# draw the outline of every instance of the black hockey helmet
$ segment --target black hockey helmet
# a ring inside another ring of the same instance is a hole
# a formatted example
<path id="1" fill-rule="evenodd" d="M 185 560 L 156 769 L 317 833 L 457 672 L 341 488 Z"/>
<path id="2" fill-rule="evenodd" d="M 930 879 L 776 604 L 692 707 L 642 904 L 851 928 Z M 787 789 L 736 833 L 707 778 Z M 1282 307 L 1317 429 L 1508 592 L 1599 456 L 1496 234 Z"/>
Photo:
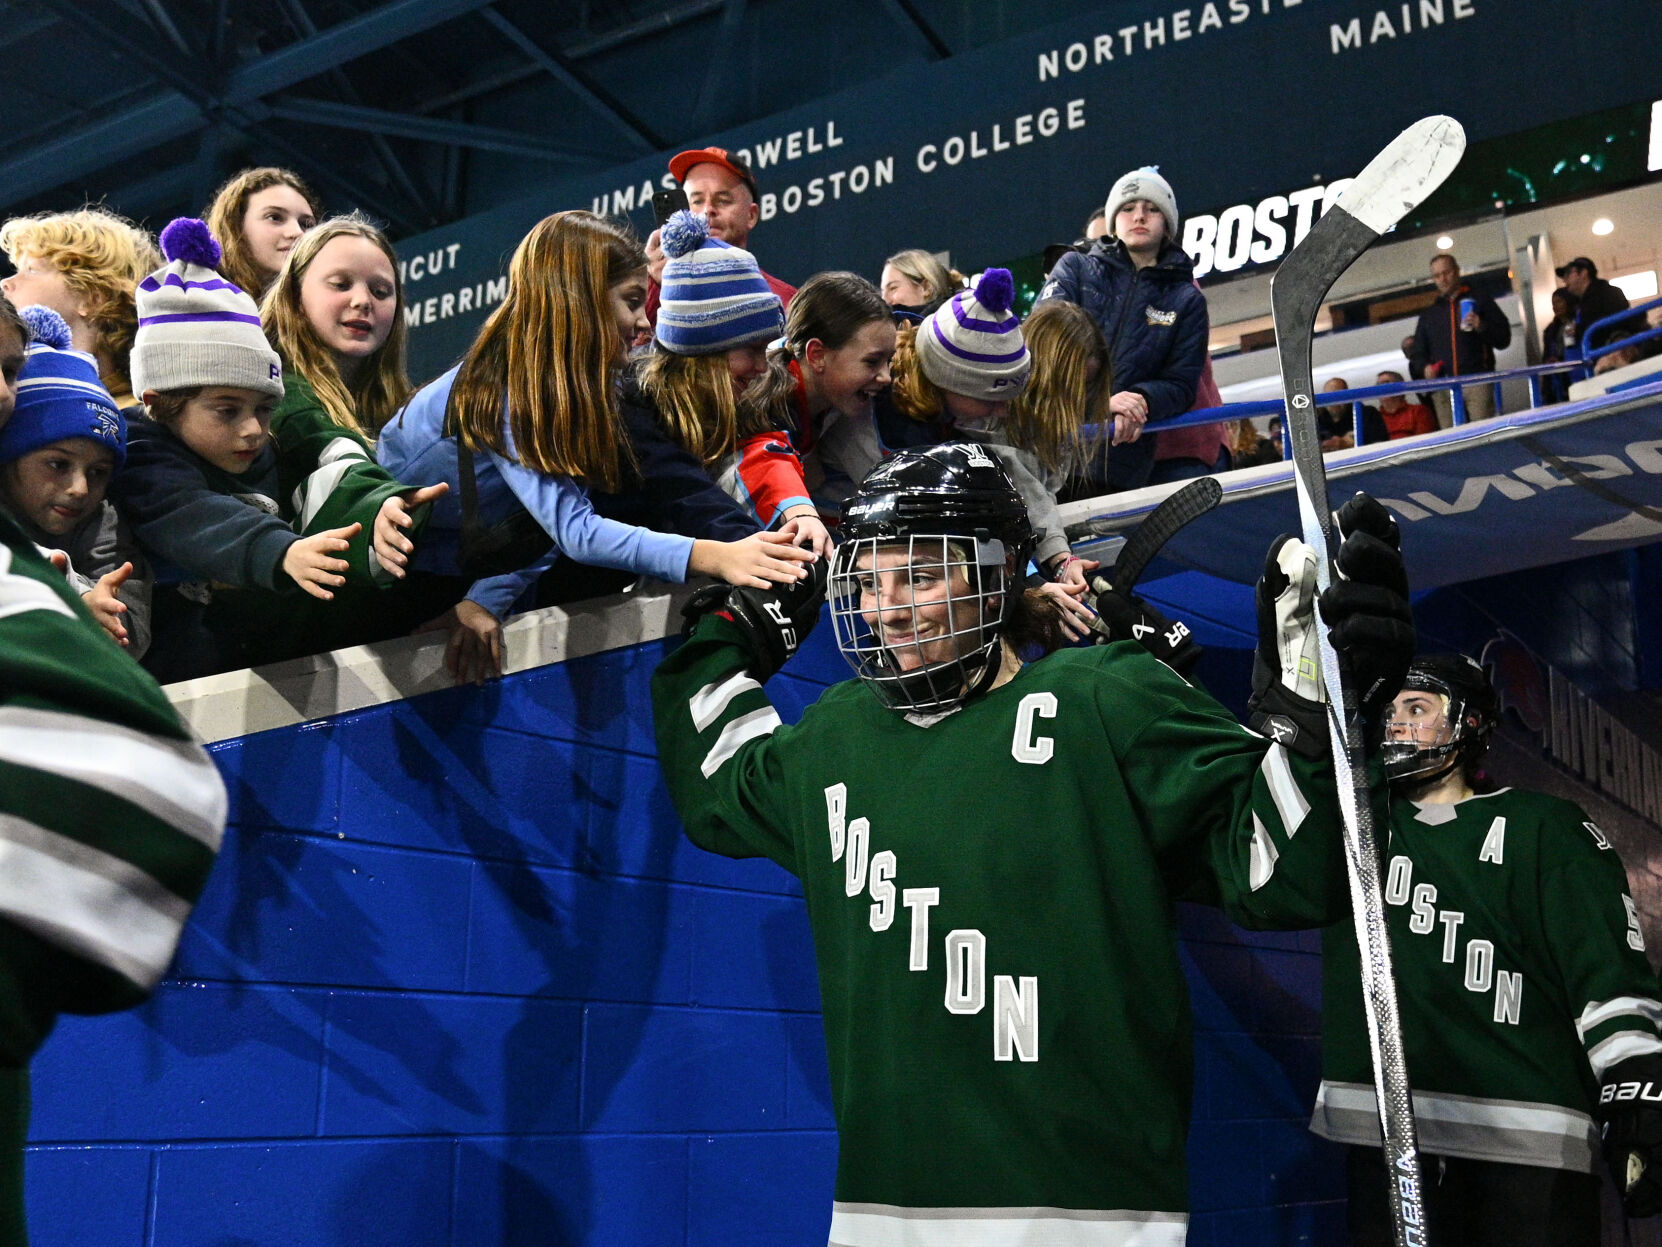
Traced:
<path id="1" fill-rule="evenodd" d="M 884 704 L 901 711 L 934 714 L 951 710 L 992 682 L 1000 662 L 1000 629 L 1011 608 L 1035 539 L 1024 503 L 990 449 L 972 441 L 902 451 L 871 470 L 845 505 L 830 584 L 833 621 L 841 653 Z M 892 568 L 908 568 L 904 583 L 875 572 L 885 560 Z"/>
<path id="2" fill-rule="evenodd" d="M 1401 692 L 1419 691 L 1441 698 L 1444 722 L 1432 742 L 1418 738 L 1420 729 L 1387 710 L 1383 725 L 1382 759 L 1387 778 L 1392 782 L 1411 780 L 1421 783 L 1438 778 L 1455 767 L 1475 764 L 1485 753 L 1499 716 L 1498 697 L 1481 665 L 1463 654 L 1437 654 L 1415 657 L 1404 680 Z"/>

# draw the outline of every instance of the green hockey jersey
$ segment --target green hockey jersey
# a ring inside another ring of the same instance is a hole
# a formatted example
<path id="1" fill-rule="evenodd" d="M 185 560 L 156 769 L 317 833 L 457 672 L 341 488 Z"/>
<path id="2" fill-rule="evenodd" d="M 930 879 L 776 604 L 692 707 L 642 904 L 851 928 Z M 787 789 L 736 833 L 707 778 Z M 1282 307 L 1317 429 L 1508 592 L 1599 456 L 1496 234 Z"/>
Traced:
<path id="1" fill-rule="evenodd" d="M 1384 889 L 1407 1063 L 1421 1148 L 1431 1154 L 1595 1173 L 1600 1133 L 1592 1115 L 1601 1079 L 1611 1066 L 1631 1056 L 1662 1051 L 1662 992 L 1644 954 L 1644 941 L 1621 861 L 1597 826 L 1573 803 L 1543 794 L 1507 789 L 1448 805 L 1393 801 Z M 1316 1133 L 1342 1143 L 1381 1145 L 1361 995 L 1359 955 L 1349 920 L 1324 932 L 1324 1075 L 1311 1126 Z"/>
<path id="2" fill-rule="evenodd" d="M 1024 667 L 1006 684 L 925 726 L 884 707 L 857 680 L 830 688 L 794 727 L 784 727 L 757 682 L 743 672 L 747 652 L 731 622 L 709 615 L 656 672 L 653 693 L 661 766 L 692 841 L 729 857 L 766 855 L 800 878 L 813 931 L 840 1149 L 831 1239 L 836 1244 L 1181 1244 L 1187 1234 L 1185 1144 L 1192 1070 L 1191 1015 L 1177 950 L 1172 900 L 1178 892 L 1210 891 L 1236 921 L 1252 927 L 1321 925 L 1343 909 L 1339 819 L 1331 769 L 1295 757 L 1239 725 L 1223 708 L 1132 644 L 1060 652 Z"/>

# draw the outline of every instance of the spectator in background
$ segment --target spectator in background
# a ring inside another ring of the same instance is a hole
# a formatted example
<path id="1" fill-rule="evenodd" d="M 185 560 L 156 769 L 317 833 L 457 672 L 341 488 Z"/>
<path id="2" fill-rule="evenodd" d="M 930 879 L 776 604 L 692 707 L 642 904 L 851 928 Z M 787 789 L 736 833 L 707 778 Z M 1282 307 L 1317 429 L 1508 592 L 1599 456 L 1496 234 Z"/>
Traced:
<path id="1" fill-rule="evenodd" d="M 204 217 L 222 250 L 221 275 L 252 295 L 257 301 L 274 282 L 290 250 L 302 234 L 313 227 L 321 215 L 321 201 L 302 179 L 284 168 L 260 167 L 242 171 L 221 185 Z"/>
<path id="2" fill-rule="evenodd" d="M 1579 302 L 1575 315 L 1576 339 L 1583 352 L 1607 343 L 1618 329 L 1631 329 L 1625 324 L 1609 326 L 1593 334 L 1589 341 L 1587 331 L 1598 321 L 1628 309 L 1630 305 L 1626 295 L 1609 281 L 1598 277 L 1596 265 L 1587 257 L 1577 257 L 1557 269 L 1557 276 L 1565 282 L 1564 289 Z"/>
<path id="3" fill-rule="evenodd" d="M 709 235 L 737 248 L 750 250 L 750 235 L 758 221 L 760 198 L 756 180 L 748 162 L 717 146 L 680 152 L 669 161 L 669 170 L 686 192 L 690 210 L 707 218 Z M 647 240 L 646 252 L 649 263 L 649 286 L 645 310 L 648 321 L 655 325 L 661 292 L 660 281 L 666 258 L 660 244 L 661 231 L 655 229 Z M 797 288 L 763 271 L 762 276 L 787 310 Z"/>
<path id="4" fill-rule="evenodd" d="M 1355 444 L 1355 428 L 1353 402 L 1343 402 L 1335 404 L 1318 406 L 1317 424 L 1323 452 L 1353 448 Z M 1363 433 L 1367 444 L 1376 444 L 1389 439 L 1386 427 L 1378 411 L 1371 406 L 1363 405 Z M 1343 377 L 1332 377 L 1322 385 L 1322 393 L 1333 393 L 1348 390 L 1349 384 Z"/>
<path id="5" fill-rule="evenodd" d="M 1410 403 L 1403 393 L 1381 397 L 1377 411 L 1390 439 L 1394 439 L 1437 431 L 1438 427 L 1435 416 L 1429 408 L 1419 403 Z M 1378 373 L 1376 384 L 1381 386 L 1403 384 L 1406 379 L 1397 371 L 1388 370 Z"/>
<path id="6" fill-rule="evenodd" d="M 162 262 L 150 234 L 104 208 L 88 207 L 71 212 L 13 218 L 0 227 L 0 245 L 17 271 L 0 283 L 0 290 L 18 307 L 35 303 L 55 310 L 70 327 L 74 348 L 95 357 L 102 383 L 120 409 L 131 416 L 136 405 L 129 374 L 129 359 L 137 327 L 134 292 L 137 283 Z"/>
<path id="7" fill-rule="evenodd" d="M 1261 435 L 1252 420 L 1244 418 L 1235 423 L 1235 439 L 1232 455 L 1234 466 L 1241 468 L 1276 463 L 1282 460 L 1280 420 L 1272 417 L 1269 424 L 1269 436 Z"/>
<path id="8" fill-rule="evenodd" d="M 1099 207 L 1088 217 L 1083 230 L 1083 238 L 1088 242 L 1093 242 L 1107 235 L 1109 231 L 1106 213 L 1104 208 Z"/>
<path id="9" fill-rule="evenodd" d="M 1579 308 L 1579 300 L 1566 288 L 1561 287 L 1552 291 L 1551 300 L 1554 317 L 1542 331 L 1542 363 L 1557 363 L 1570 359 L 1577 339 L 1576 315 Z M 1545 402 L 1562 402 L 1568 398 L 1569 379 L 1565 374 L 1546 375 L 1542 379 L 1543 398 Z"/>
<path id="10" fill-rule="evenodd" d="M 926 316 L 963 286 L 963 276 L 945 265 L 930 252 L 920 249 L 907 249 L 887 258 L 881 273 L 879 288 L 885 303 L 900 310 Z"/>
<path id="11" fill-rule="evenodd" d="M 1205 300 L 1194 283 L 1192 261 L 1176 242 L 1179 217 L 1172 187 L 1151 167 L 1124 174 L 1115 184 L 1104 206 L 1113 233 L 1095 242 L 1088 253 L 1069 252 L 1059 258 L 1037 300 L 1061 299 L 1084 306 L 1102 329 L 1110 351 L 1114 392 L 1110 398 L 1110 412 L 1135 424 L 1157 423 L 1192 409 L 1207 356 L 1208 316 Z M 1145 437 L 1112 445 L 1089 465 L 1077 490 L 1087 495 L 1140 487 L 1148 482 L 1154 466 L 1153 438 Z"/>
<path id="12" fill-rule="evenodd" d="M 1410 373 L 1417 379 L 1438 379 L 1490 372 L 1495 368 L 1495 352 L 1510 345 L 1511 326 L 1491 297 L 1477 293 L 1461 279 L 1460 265 L 1452 255 L 1439 254 L 1430 261 L 1430 273 L 1438 294 L 1432 303 L 1421 313 L 1409 354 Z M 1483 384 L 1463 388 L 1468 419 L 1484 419 L 1495 415 L 1493 386 Z M 1453 405 L 1450 389 L 1436 389 L 1430 395 L 1441 427 L 1452 425 Z"/>

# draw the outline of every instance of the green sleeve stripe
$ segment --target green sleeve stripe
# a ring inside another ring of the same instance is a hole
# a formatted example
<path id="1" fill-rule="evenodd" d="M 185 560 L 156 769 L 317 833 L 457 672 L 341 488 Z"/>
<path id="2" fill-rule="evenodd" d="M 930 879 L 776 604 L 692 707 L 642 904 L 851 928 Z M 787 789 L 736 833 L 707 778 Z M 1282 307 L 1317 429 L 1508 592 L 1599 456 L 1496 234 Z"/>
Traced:
<path id="1" fill-rule="evenodd" d="M 131 804 L 216 851 L 220 842 L 227 811 L 227 797 L 222 779 L 204 751 L 195 742 L 160 739 L 146 733 L 75 714 L 19 705 L 0 707 L 0 757 L 13 765 L 57 776 L 99 790 Z"/>
<path id="2" fill-rule="evenodd" d="M 701 733 L 717 721 L 733 700 L 742 693 L 752 690 L 760 691 L 761 685 L 744 671 L 740 671 L 722 680 L 708 683 L 689 700 L 689 709 L 695 729 Z"/>
<path id="3" fill-rule="evenodd" d="M 701 771 L 705 778 L 709 778 L 747 742 L 770 734 L 783 725 L 778 715 L 770 705 L 741 716 L 727 723 L 703 761 Z"/>
<path id="4" fill-rule="evenodd" d="M 1652 1030 L 1640 1031 L 1629 1030 L 1616 1033 L 1589 1047 L 1587 1053 L 1589 1062 L 1596 1077 L 1602 1081 L 1609 1069 L 1623 1061 L 1632 1057 L 1662 1053 L 1662 1042 Z"/>
<path id="5" fill-rule="evenodd" d="M 146 990 L 152 989 L 169 965 L 191 906 L 135 866 L 14 816 L 0 813 L 0 916 L 77 956 L 115 971 Z"/>
<path id="6" fill-rule="evenodd" d="M 1577 1032 L 1583 1043 L 1588 1042 L 1590 1031 L 1613 1019 L 1637 1016 L 1648 1019 L 1653 1025 L 1662 1026 L 1662 1001 L 1650 998 L 1635 996 L 1622 996 L 1603 1001 L 1589 1001 L 1576 1022 Z"/>
<path id="7" fill-rule="evenodd" d="M 215 858 L 214 850 L 138 806 L 100 790 L 50 773 L 24 769 L 0 758 L 0 811 L 57 836 L 136 867 L 179 898 L 192 902 L 200 894 Z"/>
<path id="8" fill-rule="evenodd" d="M 1310 812 L 1309 802 L 1299 788 L 1290 768 L 1286 749 L 1282 744 L 1272 742 L 1265 754 L 1260 766 L 1278 815 L 1288 838 L 1292 838 Z"/>

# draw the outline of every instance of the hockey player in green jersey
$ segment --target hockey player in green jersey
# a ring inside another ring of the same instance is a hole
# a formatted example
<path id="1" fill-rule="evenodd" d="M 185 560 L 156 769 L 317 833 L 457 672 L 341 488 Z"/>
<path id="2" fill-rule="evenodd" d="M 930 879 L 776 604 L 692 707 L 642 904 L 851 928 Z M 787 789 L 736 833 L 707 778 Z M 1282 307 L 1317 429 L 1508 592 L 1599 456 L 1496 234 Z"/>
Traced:
<path id="1" fill-rule="evenodd" d="M 1649 964 L 1622 863 L 1599 828 L 1571 801 L 1515 789 L 1476 795 L 1471 784 L 1497 718 L 1497 700 L 1480 666 L 1462 655 L 1416 658 L 1386 721 L 1381 749 L 1392 795 L 1384 889 L 1407 1063 L 1424 1166 L 1431 1243 L 1481 1247 L 1596 1247 L 1600 1240 L 1600 1124 L 1611 1165 L 1625 1186 L 1630 1216 L 1662 1211 L 1662 994 Z M 1359 1246 L 1393 1242 L 1353 929 L 1348 919 L 1324 934 L 1324 1073 L 1311 1126 L 1317 1134 L 1349 1145 L 1351 1242 Z"/>
<path id="2" fill-rule="evenodd" d="M 761 689 L 818 619 L 823 574 L 773 592 L 715 587 L 689 605 L 689 639 L 658 668 L 653 691 L 661 765 L 690 838 L 728 856 L 766 855 L 800 878 L 813 931 L 840 1147 L 830 1241 L 850 1247 L 1009 1244 L 1173 1247 L 1186 1241 L 1188 1201 L 1184 1151 L 1191 1081 L 1191 1020 L 1171 904 L 1186 888 L 1210 892 L 1236 921 L 1252 927 L 1320 925 L 1343 908 L 1339 815 L 1325 733 L 1297 727 L 1321 719 L 1320 683 L 1299 683 L 1297 652 L 1313 633 L 1313 556 L 1291 537 L 1279 543 L 1293 572 L 1268 587 L 1280 627 L 1261 643 L 1275 673 L 1258 702 L 1308 754 L 1258 736 L 1131 641 L 1024 660 L 1018 646 L 1033 622 L 1019 584 L 1033 537 L 1020 497 L 982 446 L 949 444 L 900 453 L 871 472 L 847 504 L 829 582 L 837 644 L 860 678 L 829 689 L 794 727 L 784 727 Z M 1350 505 L 1340 566 L 1353 578 L 1322 599 L 1322 611 L 1368 684 L 1394 688 L 1412 650 L 1412 629 L 1393 525 L 1376 503 Z"/>
<path id="3" fill-rule="evenodd" d="M 211 761 L 185 730 L 157 684 L 101 630 L 61 571 L 49 564 L 4 509 L 0 507 L 0 1247 L 21 1247 L 26 1241 L 23 1196 L 23 1152 L 29 1117 L 29 1061 L 62 1012 L 99 1013 L 129 1007 L 147 996 L 166 969 L 219 846 L 226 814 L 225 788 Z M 0 426 L 11 413 L 18 364 L 6 348 L 21 333 L 21 320 L 0 295 Z"/>

